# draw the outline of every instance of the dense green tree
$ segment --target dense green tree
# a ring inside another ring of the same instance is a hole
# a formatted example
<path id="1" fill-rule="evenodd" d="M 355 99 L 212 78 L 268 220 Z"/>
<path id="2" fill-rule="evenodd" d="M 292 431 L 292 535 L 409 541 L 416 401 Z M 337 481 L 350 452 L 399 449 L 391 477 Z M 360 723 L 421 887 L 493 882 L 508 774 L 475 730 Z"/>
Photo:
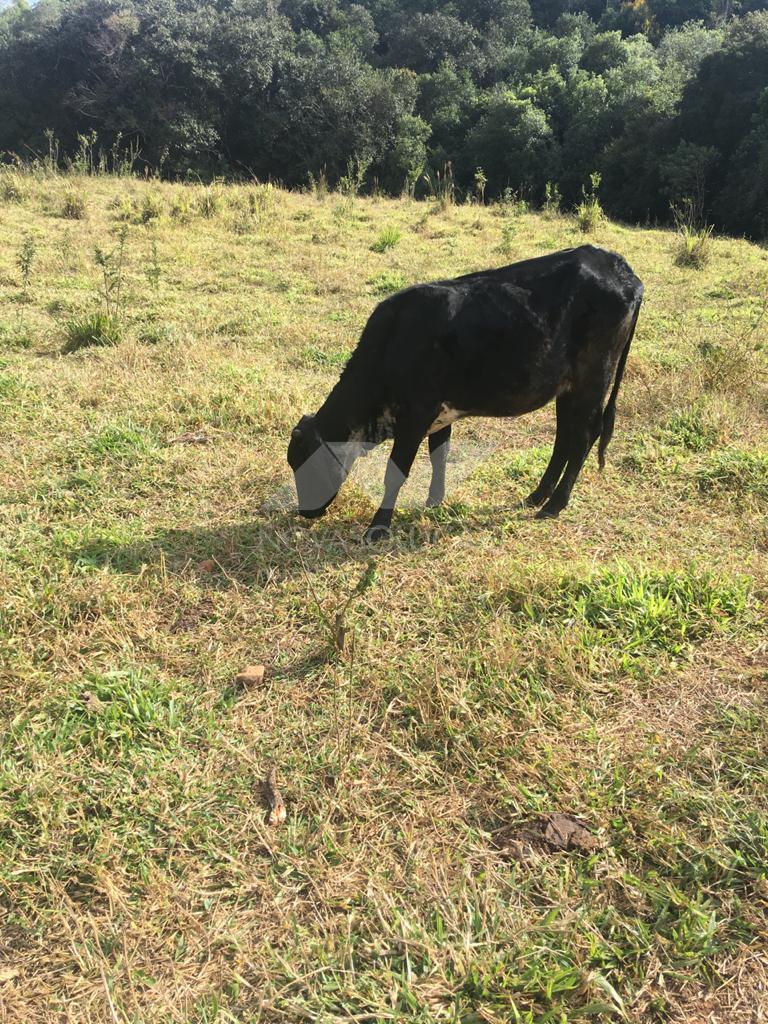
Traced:
<path id="1" fill-rule="evenodd" d="M 467 71 L 459 70 L 450 62 L 444 62 L 435 73 L 422 76 L 420 80 L 420 93 L 418 101 L 418 112 L 431 127 L 430 148 L 431 163 L 437 168 L 442 168 L 447 161 L 454 160 L 461 149 L 468 130 L 478 119 L 480 91 Z"/>
<path id="2" fill-rule="evenodd" d="M 759 237 L 764 233 L 766 220 L 764 202 L 766 95 L 768 91 L 768 11 L 750 14 L 729 26 L 723 45 L 701 61 L 697 76 L 686 84 L 675 126 L 685 142 L 716 150 L 718 157 L 708 175 L 705 211 L 727 230 L 749 233 Z"/>
<path id="3" fill-rule="evenodd" d="M 662 156 L 659 162 L 659 169 L 663 192 L 673 207 L 679 207 L 687 201 L 691 202 L 697 215 L 703 216 L 708 184 L 713 168 L 717 165 L 720 155 L 714 147 L 698 145 L 681 140 L 674 150 Z"/>
<path id="4" fill-rule="evenodd" d="M 572 78 L 566 99 L 566 108 L 562 117 L 564 124 L 561 144 L 563 169 L 559 181 L 561 191 L 566 201 L 571 204 L 577 201 L 592 172 L 601 167 L 601 153 L 604 148 L 612 118 L 607 84 L 602 77 L 580 70 Z"/>
<path id="5" fill-rule="evenodd" d="M 420 73 L 434 72 L 444 60 L 450 59 L 474 75 L 482 74 L 485 66 L 480 33 L 470 25 L 451 15 L 439 12 L 399 18 L 394 31 L 388 36 L 388 44 L 385 54 L 388 65 L 406 67 Z"/>
<path id="6" fill-rule="evenodd" d="M 491 94 L 485 102 L 483 113 L 475 126 L 468 133 L 459 164 L 461 170 L 468 174 L 471 166 L 482 166 L 489 178 L 492 192 L 497 194 L 507 187 L 540 197 L 546 180 L 557 180 L 559 169 L 559 150 L 545 113 L 528 98 L 519 98 L 512 90 L 501 90 Z"/>
<path id="7" fill-rule="evenodd" d="M 647 0 L 620 0 L 609 4 L 600 21 L 601 28 L 608 30 L 618 30 L 624 35 L 644 34 L 649 36 L 655 33 L 656 25 L 654 12 Z"/>
<path id="8" fill-rule="evenodd" d="M 577 68 L 584 49 L 584 42 L 579 32 L 573 32 L 568 35 L 559 37 L 538 30 L 530 37 L 526 69 L 530 73 L 555 67 L 562 74 L 568 76 Z"/>
<path id="9" fill-rule="evenodd" d="M 691 141 L 704 145 L 715 145 L 727 160 L 751 129 L 763 91 L 768 85 L 768 12 L 760 12 L 731 23 L 722 47 L 701 60 L 697 76 L 689 81 L 683 93 L 679 121 L 680 133 Z"/>
<path id="10" fill-rule="evenodd" d="M 730 163 L 725 181 L 721 191 L 713 205 L 714 212 L 720 222 L 727 224 L 731 231 L 758 238 L 768 238 L 768 88 L 762 91 L 753 120 L 753 128 L 738 147 Z"/>
<path id="11" fill-rule="evenodd" d="M 346 172 L 350 160 L 369 169 L 385 188 L 398 192 L 413 169 L 425 164 L 428 126 L 414 114 L 418 80 L 412 71 L 373 68 L 348 49 L 324 49 L 319 53 L 293 55 L 283 69 L 282 80 L 268 104 L 255 106 L 248 139 L 241 140 L 246 164 L 262 177 L 277 176 L 290 185 L 306 184 L 308 172 L 325 172 L 333 182 Z"/>
<path id="12" fill-rule="evenodd" d="M 643 221 L 669 218 L 669 197 L 663 190 L 660 172 L 660 156 L 673 145 L 668 135 L 669 122 L 654 108 L 651 98 L 645 98 L 626 114 L 622 133 L 610 141 L 599 159 L 599 166 L 602 173 L 601 198 L 606 209 L 614 216 L 629 221 Z"/>
<path id="13" fill-rule="evenodd" d="M 627 48 L 624 44 L 620 31 L 599 33 L 587 44 L 581 57 L 580 63 L 582 68 L 595 74 L 602 74 L 606 71 L 626 63 L 629 56 Z"/>
<path id="14" fill-rule="evenodd" d="M 490 196 L 509 186 L 539 197 L 547 180 L 556 181 L 567 203 L 576 203 L 593 170 L 603 173 L 602 201 L 610 214 L 634 220 L 669 218 L 669 205 L 691 195 L 718 228 L 766 236 L 766 91 L 768 87 L 768 0 L 101 0 L 4 0 L 0 0 L 0 152 L 28 155 L 47 151 L 49 130 L 59 139 L 62 157 L 72 157 L 82 137 L 97 134 L 99 147 L 138 146 L 146 163 L 168 175 L 258 174 L 298 186 L 323 169 L 333 183 L 346 173 L 350 162 L 367 169 L 366 182 L 397 192 L 427 165 L 435 170 L 452 161 L 460 190 L 471 191 L 476 167 L 484 166 Z"/>
<path id="15" fill-rule="evenodd" d="M 662 71 L 658 106 L 671 111 L 676 107 L 680 100 L 685 84 L 696 76 L 702 61 L 722 46 L 725 32 L 719 28 L 708 29 L 700 22 L 689 22 L 688 24 L 672 29 L 661 38 L 657 50 L 658 61 Z"/>

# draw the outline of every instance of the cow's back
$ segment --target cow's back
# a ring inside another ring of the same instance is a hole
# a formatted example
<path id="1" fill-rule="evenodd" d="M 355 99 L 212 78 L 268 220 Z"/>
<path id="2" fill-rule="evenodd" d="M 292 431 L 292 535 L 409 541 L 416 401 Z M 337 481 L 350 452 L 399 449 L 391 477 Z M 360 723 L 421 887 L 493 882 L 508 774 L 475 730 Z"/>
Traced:
<path id="1" fill-rule="evenodd" d="M 597 357 L 610 346 L 641 300 L 642 286 L 622 256 L 587 244 L 502 267 L 410 287 L 383 300 L 372 313 L 343 376 L 350 382 L 358 378 L 371 391 L 397 395 L 410 392 L 415 381 L 444 390 L 470 393 L 524 391 L 530 382 L 562 379 L 588 349 Z M 543 401 L 537 386 L 534 405 Z"/>

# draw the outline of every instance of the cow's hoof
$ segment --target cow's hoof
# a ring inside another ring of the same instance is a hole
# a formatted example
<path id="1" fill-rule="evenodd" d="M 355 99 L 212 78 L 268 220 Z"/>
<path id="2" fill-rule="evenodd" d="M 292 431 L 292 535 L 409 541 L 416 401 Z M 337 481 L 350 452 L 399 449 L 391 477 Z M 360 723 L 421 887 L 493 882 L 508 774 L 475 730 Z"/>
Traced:
<path id="1" fill-rule="evenodd" d="M 425 505 L 426 508 L 433 508 L 438 507 L 443 504 L 444 496 L 434 496 L 430 495 L 427 499 Z"/>
<path id="2" fill-rule="evenodd" d="M 553 507 L 549 505 L 546 505 L 537 512 L 535 518 L 539 520 L 554 519 L 558 517 L 562 509 L 557 507 Z"/>
<path id="3" fill-rule="evenodd" d="M 365 544 L 374 544 L 388 537 L 391 532 L 389 527 L 385 526 L 370 526 L 366 532 L 363 539 Z"/>
<path id="4" fill-rule="evenodd" d="M 543 495 L 536 491 L 535 491 L 530 494 L 522 501 L 522 506 L 530 508 L 540 506 L 543 502 L 547 500 L 547 496 Z"/>

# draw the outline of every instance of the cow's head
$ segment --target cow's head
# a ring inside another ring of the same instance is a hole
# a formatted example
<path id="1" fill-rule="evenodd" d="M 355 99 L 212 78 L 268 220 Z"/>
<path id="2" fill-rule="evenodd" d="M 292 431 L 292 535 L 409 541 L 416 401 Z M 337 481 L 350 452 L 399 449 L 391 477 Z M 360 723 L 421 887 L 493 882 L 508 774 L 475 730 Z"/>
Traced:
<path id="1" fill-rule="evenodd" d="M 351 442 L 326 442 L 319 433 L 313 416 L 303 416 L 292 432 L 287 455 L 288 463 L 293 471 L 298 499 L 299 512 L 305 517 L 315 518 L 323 515 L 338 493 L 349 472 L 354 456 L 351 449 L 356 446 Z"/>

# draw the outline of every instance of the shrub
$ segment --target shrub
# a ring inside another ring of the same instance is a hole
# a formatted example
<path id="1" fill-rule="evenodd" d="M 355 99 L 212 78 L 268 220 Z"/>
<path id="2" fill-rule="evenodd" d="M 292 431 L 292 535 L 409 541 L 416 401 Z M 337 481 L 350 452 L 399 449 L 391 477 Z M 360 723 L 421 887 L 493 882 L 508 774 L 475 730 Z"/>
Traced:
<path id="1" fill-rule="evenodd" d="M 85 317 L 71 320 L 65 326 L 65 344 L 62 352 L 69 354 L 84 348 L 93 347 L 105 347 L 117 345 L 122 339 L 122 328 L 117 318 L 106 313 L 98 312 Z"/>
<path id="2" fill-rule="evenodd" d="M 170 214 L 171 218 L 181 224 L 187 224 L 192 218 L 194 213 L 193 206 L 188 195 L 184 191 L 182 193 L 174 197 L 170 207 Z"/>
<path id="3" fill-rule="evenodd" d="M 528 201 L 512 188 L 506 187 L 503 191 L 500 200 L 500 212 L 506 216 L 521 216 L 529 211 L 529 206 Z"/>
<path id="4" fill-rule="evenodd" d="M 28 191 L 26 183 L 21 175 L 15 172 L 7 172 L 0 175 L 0 199 L 6 202 L 21 202 L 26 198 Z"/>
<path id="5" fill-rule="evenodd" d="M 576 221 L 580 230 L 585 233 L 591 233 L 595 231 L 599 225 L 603 217 L 603 212 L 598 202 L 588 200 L 584 200 L 576 207 Z"/>
<path id="6" fill-rule="evenodd" d="M 562 198 L 558 185 L 548 180 L 545 185 L 545 195 L 543 209 L 546 216 L 555 216 L 560 213 Z"/>
<path id="7" fill-rule="evenodd" d="M 316 200 L 323 202 L 327 198 L 329 190 L 326 171 L 323 167 L 316 176 L 310 171 L 308 174 L 308 179 L 309 191 Z"/>
<path id="8" fill-rule="evenodd" d="M 334 205 L 333 216 L 334 222 L 340 225 L 345 223 L 351 218 L 354 211 L 354 198 L 350 196 L 346 196 L 341 199 Z"/>
<path id="9" fill-rule="evenodd" d="M 123 312 L 123 276 L 125 263 L 126 245 L 129 231 L 128 226 L 123 224 L 117 233 L 117 245 L 111 250 L 106 250 L 97 245 L 94 249 L 94 259 L 101 272 L 100 291 L 103 307 L 103 311 L 107 317 L 117 320 Z"/>
<path id="10" fill-rule="evenodd" d="M 430 191 L 436 202 L 436 210 L 446 212 L 453 207 L 455 200 L 455 183 L 452 164 L 447 161 L 441 174 L 439 170 L 432 174 L 428 172 L 423 176 L 423 180 Z"/>
<path id="11" fill-rule="evenodd" d="M 87 209 L 85 197 L 82 193 L 74 190 L 68 190 L 64 195 L 60 212 L 62 217 L 66 219 L 78 220 L 85 219 L 87 215 Z"/>
<path id="12" fill-rule="evenodd" d="M 354 199 L 359 193 L 363 185 L 366 174 L 370 165 L 370 159 L 355 158 L 347 161 L 347 173 L 341 176 L 338 183 L 338 190 L 343 196 Z"/>
<path id="13" fill-rule="evenodd" d="M 582 188 L 583 199 L 576 208 L 576 222 L 581 231 L 588 233 L 595 231 L 603 219 L 604 215 L 598 196 L 601 179 L 601 175 L 593 172 L 590 176 L 590 189 Z"/>
<path id="14" fill-rule="evenodd" d="M 144 272 L 150 285 L 155 293 L 159 291 L 163 270 L 156 239 L 152 239 L 149 252 L 146 257 L 144 265 Z"/>
<path id="15" fill-rule="evenodd" d="M 272 183 L 268 182 L 263 184 L 258 184 L 251 189 L 248 196 L 249 208 L 252 214 L 263 216 L 273 212 L 277 205 L 278 195 L 278 191 Z"/>
<path id="16" fill-rule="evenodd" d="M 487 176 L 481 167 L 477 167 L 474 176 L 474 183 L 475 199 L 479 205 L 484 205 L 485 201 L 485 191 L 487 184 Z"/>
<path id="17" fill-rule="evenodd" d="M 677 231 L 677 239 L 674 252 L 674 261 L 677 266 L 701 269 L 708 263 L 710 256 L 710 241 L 713 229 L 711 225 L 705 224 L 699 207 L 692 199 L 684 199 L 680 205 L 671 207 Z"/>
<path id="18" fill-rule="evenodd" d="M 707 226 L 700 228 L 696 228 L 689 225 L 678 226 L 674 261 L 677 266 L 688 267 L 695 269 L 701 269 L 708 263 L 710 256 L 710 240 L 712 233 L 712 226 Z"/>
<path id="19" fill-rule="evenodd" d="M 234 214 L 230 223 L 233 231 L 237 234 L 247 234 L 254 230 L 261 220 L 266 220 L 274 211 L 277 205 L 278 193 L 276 188 L 270 183 L 256 185 L 245 190 L 234 193 L 232 204 Z"/>
<path id="20" fill-rule="evenodd" d="M 238 235 L 246 235 L 251 233 L 255 228 L 257 222 L 251 213 L 245 209 L 241 208 L 236 210 L 230 222 L 231 230 Z"/>
<path id="21" fill-rule="evenodd" d="M 393 225 L 384 228 L 381 232 L 378 238 L 371 247 L 372 251 L 383 253 L 394 247 L 399 241 L 401 237 L 401 233 L 400 229 Z"/>
<path id="22" fill-rule="evenodd" d="M 23 239 L 22 243 L 16 256 L 16 264 L 22 276 L 22 293 L 21 298 L 22 304 L 27 304 L 29 297 L 29 290 L 32 271 L 35 262 L 37 250 L 35 240 L 31 234 L 26 234 Z"/>
<path id="23" fill-rule="evenodd" d="M 502 227 L 502 237 L 499 249 L 501 253 L 508 256 L 513 254 L 514 249 L 514 241 L 517 231 L 517 224 L 512 220 L 507 220 Z"/>
<path id="24" fill-rule="evenodd" d="M 702 409 L 699 405 L 693 405 L 672 415 L 667 422 L 663 431 L 664 438 L 668 443 L 685 448 L 691 451 L 700 452 L 713 448 L 718 442 L 718 430 L 716 425 L 705 421 Z"/>
<path id="25" fill-rule="evenodd" d="M 748 337 L 733 339 L 729 339 L 727 343 L 705 341 L 698 346 L 701 359 L 701 378 L 703 387 L 708 391 L 726 392 L 739 390 L 753 382 L 760 373 L 758 351 L 751 346 Z"/>
<path id="26" fill-rule="evenodd" d="M 198 209 L 201 215 L 206 218 L 212 218 L 218 214 L 221 204 L 221 198 L 220 194 L 215 188 L 207 187 L 204 190 L 198 201 Z"/>
<path id="27" fill-rule="evenodd" d="M 109 204 L 110 209 L 114 211 L 116 219 L 123 221 L 130 221 L 134 219 L 135 213 L 135 201 L 132 197 L 120 194 L 114 197 Z"/>
<path id="28" fill-rule="evenodd" d="M 163 323 L 149 325 L 141 330 L 138 335 L 138 342 L 143 345 L 152 346 L 175 341 L 178 336 L 178 332 L 174 325 Z"/>
<path id="29" fill-rule="evenodd" d="M 157 193 L 151 192 L 146 192 L 143 196 L 141 204 L 138 213 L 138 219 L 140 223 L 146 224 L 160 218 L 163 209 L 161 197 Z"/>

